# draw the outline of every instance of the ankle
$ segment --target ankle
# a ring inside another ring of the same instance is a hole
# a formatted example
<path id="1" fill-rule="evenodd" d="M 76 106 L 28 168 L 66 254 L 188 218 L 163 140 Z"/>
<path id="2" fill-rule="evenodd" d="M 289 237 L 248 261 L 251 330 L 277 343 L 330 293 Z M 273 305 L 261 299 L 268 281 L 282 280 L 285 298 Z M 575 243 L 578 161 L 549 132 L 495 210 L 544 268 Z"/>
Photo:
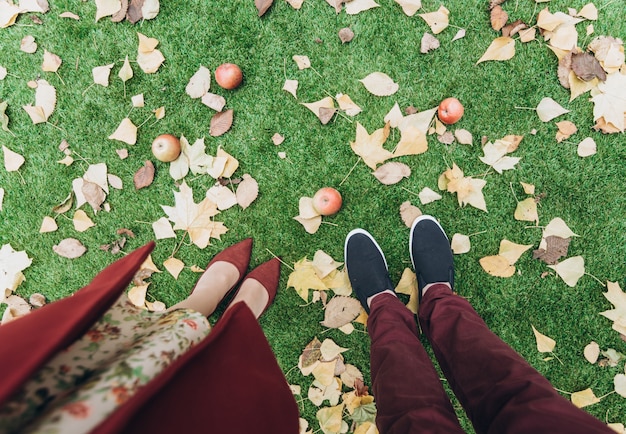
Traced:
<path id="1" fill-rule="evenodd" d="M 428 284 L 423 288 L 421 292 L 422 296 L 424 296 L 424 295 L 429 288 L 435 285 L 444 285 L 448 287 L 448 288 L 452 290 L 452 288 L 449 282 L 434 282 Z"/>
<path id="2" fill-rule="evenodd" d="M 372 300 L 376 297 L 382 294 L 390 294 L 396 297 L 397 297 L 396 293 L 392 290 L 385 290 L 380 292 L 379 292 L 367 298 L 366 302 L 367 302 L 368 307 L 372 308 L 371 307 Z"/>

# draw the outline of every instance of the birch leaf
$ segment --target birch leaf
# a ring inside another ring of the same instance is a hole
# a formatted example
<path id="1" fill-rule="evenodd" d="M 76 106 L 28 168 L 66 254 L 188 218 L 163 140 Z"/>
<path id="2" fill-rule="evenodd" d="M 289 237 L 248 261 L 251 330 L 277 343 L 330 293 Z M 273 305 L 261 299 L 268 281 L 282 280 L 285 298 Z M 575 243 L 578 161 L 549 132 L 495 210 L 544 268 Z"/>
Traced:
<path id="1" fill-rule="evenodd" d="M 107 65 L 96 67 L 92 69 L 92 74 L 94 83 L 101 85 L 108 88 L 109 83 L 109 79 L 111 70 L 114 65 L 113 63 Z"/>
<path id="2" fill-rule="evenodd" d="M 426 187 L 422 189 L 418 195 L 421 203 L 423 205 L 442 199 L 442 196 L 428 187 Z"/>
<path id="3" fill-rule="evenodd" d="M 533 222 L 537 225 L 539 224 L 539 220 L 537 208 L 537 203 L 534 197 L 530 197 L 526 199 L 517 203 L 516 209 L 514 214 L 514 218 L 519 221 L 529 221 Z"/>
<path id="4" fill-rule="evenodd" d="M 577 154 L 581 157 L 587 157 L 593 155 L 597 152 L 596 142 L 590 137 L 583 139 L 578 145 L 577 148 Z"/>
<path id="5" fill-rule="evenodd" d="M 572 393 L 571 398 L 572 403 L 577 407 L 581 408 L 598 403 L 600 399 L 596 397 L 594 393 L 591 388 L 590 388 L 577 392 Z"/>
<path id="6" fill-rule="evenodd" d="M 60 57 L 53 53 L 49 52 L 45 49 L 42 66 L 42 70 L 46 72 L 57 72 L 62 63 L 62 61 Z"/>
<path id="7" fill-rule="evenodd" d="M 391 185 L 395 184 L 399 182 L 404 178 L 408 178 L 411 174 L 411 170 L 408 165 L 398 162 L 390 162 L 384 164 L 376 169 L 373 174 L 382 184 L 387 185 Z"/>
<path id="8" fill-rule="evenodd" d="M 119 11 L 122 7 L 121 0 L 96 0 L 96 14 L 95 21 L 98 22 L 101 18 L 113 15 Z"/>
<path id="9" fill-rule="evenodd" d="M 537 347 L 538 351 L 542 353 L 551 352 L 555 349 L 556 343 L 553 339 L 541 333 L 531 324 L 532 329 L 536 339 Z"/>
<path id="10" fill-rule="evenodd" d="M 538 117 L 544 122 L 547 122 L 557 117 L 570 112 L 569 110 L 565 109 L 552 99 L 548 97 L 544 97 L 538 105 L 536 109 Z"/>
<path id="11" fill-rule="evenodd" d="M 437 11 L 429 13 L 419 14 L 422 19 L 424 19 L 435 35 L 441 33 L 444 29 L 448 27 L 449 23 L 449 10 L 443 6 L 441 6 Z"/>
<path id="12" fill-rule="evenodd" d="M 476 64 L 486 61 L 505 61 L 511 59 L 515 54 L 515 40 L 509 37 L 502 36 L 495 39 L 490 45 L 486 51 L 482 56 L 477 62 Z"/>
<path id="13" fill-rule="evenodd" d="M 300 70 L 306 69 L 311 67 L 311 62 L 308 56 L 300 55 L 293 55 L 292 58 Z"/>
<path id="14" fill-rule="evenodd" d="M 201 65 L 198 70 L 190 79 L 185 89 L 186 93 L 192 98 L 201 98 L 207 93 L 210 88 L 211 78 L 211 71 L 207 68 Z"/>
<path id="15" fill-rule="evenodd" d="M 297 100 L 297 95 L 298 81 L 296 80 L 291 80 L 287 79 L 284 84 L 282 89 L 288 92 L 294 96 Z"/>
<path id="16" fill-rule="evenodd" d="M 126 143 L 132 145 L 136 144 L 137 136 L 137 128 L 132 122 L 129 118 L 124 118 L 119 125 L 115 132 L 110 135 L 108 139 L 121 141 Z"/>
<path id="17" fill-rule="evenodd" d="M 349 15 L 355 15 L 361 12 L 374 8 L 381 6 L 373 0 L 352 0 L 346 3 L 346 13 Z"/>
<path id="18" fill-rule="evenodd" d="M 365 87 L 368 91 L 374 95 L 379 96 L 388 96 L 393 94 L 397 92 L 400 86 L 392 80 L 387 74 L 380 72 L 373 72 L 364 78 L 359 80 Z"/>
<path id="19" fill-rule="evenodd" d="M 395 0 L 395 2 L 401 6 L 404 13 L 408 16 L 414 16 L 417 11 L 422 7 L 421 2 L 421 0 Z"/>
<path id="20" fill-rule="evenodd" d="M 452 238 L 451 243 L 451 249 L 454 254 L 461 254 L 469 252 L 471 248 L 471 244 L 469 236 L 458 233 L 455 233 Z"/>
<path id="21" fill-rule="evenodd" d="M 124 63 L 122 67 L 118 73 L 118 77 L 124 82 L 128 81 L 129 79 L 133 77 L 134 74 L 127 55 L 126 55 Z"/>
<path id="22" fill-rule="evenodd" d="M 23 156 L 11 150 L 3 145 L 2 148 L 4 156 L 4 166 L 6 171 L 9 172 L 17 171 L 24 164 L 25 160 Z"/>
<path id="23" fill-rule="evenodd" d="M 579 279 L 585 274 L 584 261 L 583 256 L 577 256 L 575 257 L 569 258 L 555 265 L 548 265 L 548 267 L 554 270 L 563 280 L 569 287 L 574 287 Z"/>
<path id="24" fill-rule="evenodd" d="M 96 225 L 83 210 L 76 210 L 72 219 L 75 230 L 79 232 L 83 232 L 92 227 Z"/>
<path id="25" fill-rule="evenodd" d="M 259 189 L 257 181 L 248 174 L 244 174 L 242 182 L 237 186 L 236 195 L 236 199 L 238 204 L 245 210 L 258 196 Z"/>

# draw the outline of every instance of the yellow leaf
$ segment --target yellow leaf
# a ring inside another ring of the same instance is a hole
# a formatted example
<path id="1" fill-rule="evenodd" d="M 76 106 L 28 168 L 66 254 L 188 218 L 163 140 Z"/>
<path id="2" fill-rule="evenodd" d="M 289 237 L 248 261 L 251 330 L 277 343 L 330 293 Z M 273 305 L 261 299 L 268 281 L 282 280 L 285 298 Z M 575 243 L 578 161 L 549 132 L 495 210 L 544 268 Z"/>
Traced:
<path id="1" fill-rule="evenodd" d="M 401 111 L 398 103 L 396 102 L 390 111 L 385 115 L 384 120 L 385 123 L 389 123 L 392 128 L 397 128 L 404 117 Z"/>
<path id="2" fill-rule="evenodd" d="M 401 6 L 404 13 L 408 16 L 412 16 L 422 7 L 421 2 L 421 0 L 395 0 L 395 2 Z"/>
<path id="3" fill-rule="evenodd" d="M 296 80 L 289 80 L 287 79 L 284 84 L 282 89 L 288 92 L 293 95 L 293 97 L 297 99 L 297 95 L 298 81 Z"/>
<path id="4" fill-rule="evenodd" d="M 443 6 L 439 6 L 441 7 L 435 12 L 420 14 L 418 15 L 423 19 L 424 19 L 435 35 L 441 33 L 444 29 L 448 27 L 449 23 L 449 10 Z"/>
<path id="5" fill-rule="evenodd" d="M 471 244 L 469 236 L 457 233 L 455 233 L 452 238 L 451 243 L 451 248 L 454 254 L 461 254 L 469 252 L 471 248 Z"/>
<path id="6" fill-rule="evenodd" d="M 526 194 L 533 195 L 535 192 L 535 187 L 534 185 L 522 182 L 519 183 L 522 185 L 523 189 Z"/>
<path id="7" fill-rule="evenodd" d="M 483 55 L 477 62 L 476 65 L 482 62 L 491 60 L 496 61 L 503 61 L 511 59 L 515 54 L 515 40 L 509 37 L 504 37 L 499 37 L 494 40 Z"/>
<path id="8" fill-rule="evenodd" d="M 327 276 L 333 271 L 343 264 L 342 262 L 338 262 L 333 259 L 330 255 L 321 250 L 317 250 L 314 255 L 313 259 L 312 264 L 319 278 L 323 279 Z"/>
<path id="9" fill-rule="evenodd" d="M 306 302 L 308 302 L 308 292 L 310 289 L 315 290 L 324 290 L 328 289 L 326 285 L 319 277 L 311 261 L 309 261 L 305 258 L 304 258 L 294 264 L 294 271 L 289 276 L 287 284 L 287 287 L 293 287 L 301 298 Z"/>
<path id="10" fill-rule="evenodd" d="M 218 158 L 225 158 L 226 162 L 223 170 L 221 174 L 222 177 L 229 178 L 232 176 L 239 166 L 238 160 L 228 153 L 220 146 L 217 151 L 216 156 Z"/>
<path id="11" fill-rule="evenodd" d="M 346 13 L 349 15 L 355 15 L 366 10 L 372 9 L 373 8 L 381 6 L 373 0 L 352 0 L 345 3 L 346 7 Z"/>
<path id="12" fill-rule="evenodd" d="M 134 306 L 144 308 L 146 303 L 146 299 L 147 289 L 150 284 L 145 284 L 147 285 L 142 285 L 133 287 L 129 290 L 128 294 L 128 298 Z"/>
<path id="13" fill-rule="evenodd" d="M 126 55 L 124 63 L 122 67 L 118 73 L 118 77 L 124 82 L 128 81 L 128 80 L 134 76 L 133 71 L 127 56 Z"/>
<path id="14" fill-rule="evenodd" d="M 515 272 L 515 267 L 510 264 L 507 258 L 499 255 L 494 255 L 481 258 L 479 262 L 482 268 L 489 274 L 496 277 L 504 277 L 504 278 L 513 276 Z"/>
<path id="15" fill-rule="evenodd" d="M 593 341 L 586 346 L 585 345 L 584 352 L 584 356 L 587 361 L 592 364 L 595 364 L 598 359 L 600 352 L 600 348 L 598 344 L 594 341 Z"/>
<path id="16" fill-rule="evenodd" d="M 401 278 L 396 287 L 395 292 L 400 294 L 411 295 L 417 288 L 417 283 L 416 274 L 409 268 L 404 268 Z"/>
<path id="17" fill-rule="evenodd" d="M 577 407 L 581 408 L 598 403 L 600 399 L 596 397 L 594 393 L 591 388 L 590 388 L 577 392 L 572 393 L 571 398 L 572 403 Z"/>
<path id="18" fill-rule="evenodd" d="M 121 141 L 131 145 L 135 145 L 137 138 L 137 128 L 132 122 L 129 118 L 124 118 L 119 125 L 115 132 L 110 135 L 108 139 Z"/>
<path id="19" fill-rule="evenodd" d="M 423 131 L 411 125 L 401 130 L 401 138 L 393 154 L 394 157 L 410 155 L 416 155 L 421 154 L 427 151 L 428 147 L 426 136 Z"/>
<path id="20" fill-rule="evenodd" d="M 522 254 L 532 247 L 532 245 L 523 245 L 514 243 L 505 239 L 501 241 L 500 246 L 499 255 L 507 259 L 510 265 L 514 265 Z"/>
<path id="21" fill-rule="evenodd" d="M 207 93 L 210 88 L 211 80 L 211 71 L 207 68 L 201 65 L 198 70 L 190 79 L 185 89 L 186 93 L 192 98 L 201 98 Z"/>
<path id="22" fill-rule="evenodd" d="M 139 268 L 141 270 L 147 270 L 155 272 L 162 272 L 158 268 L 154 263 L 152 259 L 151 255 L 149 255 Z"/>
<path id="23" fill-rule="evenodd" d="M 464 177 L 459 179 L 455 179 L 448 182 L 447 186 L 448 192 L 457 193 L 457 197 L 460 207 L 468 204 L 476 208 L 487 212 L 485 200 L 481 189 L 486 185 L 486 181 L 482 179 L 476 179 L 469 177 Z"/>
<path id="24" fill-rule="evenodd" d="M 300 223 L 305 229 L 307 233 L 312 234 L 316 233 L 321 225 L 322 221 L 322 217 L 318 215 L 318 216 L 307 218 L 299 216 L 293 218 Z"/>
<path id="25" fill-rule="evenodd" d="M 4 166 L 6 171 L 9 172 L 17 171 L 24 164 L 25 160 L 23 156 L 11 150 L 3 145 L 2 148 L 4 156 Z"/>
<path id="26" fill-rule="evenodd" d="M 301 70 L 306 69 L 311 67 L 311 63 L 309 58 L 307 56 L 301 55 L 294 55 L 292 58 L 297 65 L 300 71 Z"/>
<path id="27" fill-rule="evenodd" d="M 2 208 L 5 191 L 4 188 L 0 188 L 0 211 L 2 211 Z"/>
<path id="28" fill-rule="evenodd" d="M 582 17 L 589 20 L 597 20 L 598 18 L 598 11 L 594 4 L 593 3 L 589 3 L 584 6 L 581 9 L 577 14 L 577 16 Z"/>
<path id="29" fill-rule="evenodd" d="M 537 203 L 534 197 L 530 197 L 518 203 L 517 204 L 514 216 L 515 219 L 521 221 L 531 221 L 538 225 L 539 221 L 538 213 L 537 208 Z"/>
<path id="30" fill-rule="evenodd" d="M 607 292 L 603 294 L 608 301 L 614 306 L 614 309 L 609 310 L 599 313 L 603 316 L 614 322 L 613 329 L 626 336 L 626 293 L 623 292 L 617 282 L 607 282 Z"/>
<path id="31" fill-rule="evenodd" d="M 378 434 L 379 432 L 377 429 L 376 425 L 369 421 L 366 421 L 358 426 L 354 432 L 354 434 Z"/>
<path id="32" fill-rule="evenodd" d="M 532 329 L 536 339 L 537 347 L 538 351 L 542 353 L 548 352 L 552 352 L 554 350 L 556 343 L 553 339 L 547 336 L 542 334 L 531 324 Z"/>
<path id="33" fill-rule="evenodd" d="M 108 88 L 109 82 L 109 78 L 112 67 L 113 69 L 114 63 L 106 65 L 97 67 L 92 69 L 92 74 L 94 83 L 101 85 Z"/>
<path id="34" fill-rule="evenodd" d="M 344 405 L 343 403 L 336 406 L 323 408 L 317 411 L 316 416 L 319 422 L 321 428 L 324 434 L 337 434 L 341 431 L 343 419 L 342 421 Z"/>
<path id="35" fill-rule="evenodd" d="M 160 50 L 156 49 L 150 52 L 146 53 L 139 51 L 137 57 L 137 62 L 144 73 L 148 74 L 156 72 L 165 60 L 163 55 Z"/>
<path id="36" fill-rule="evenodd" d="M 39 232 L 42 233 L 55 232 L 58 228 L 58 226 L 56 222 L 52 217 L 46 216 L 45 216 L 42 222 Z"/>
<path id="37" fill-rule="evenodd" d="M 100 19 L 104 17 L 113 15 L 119 11 L 122 7 L 121 0 L 96 0 L 96 13 L 95 22 L 99 21 Z"/>
<path id="38" fill-rule="evenodd" d="M 363 110 L 357 105 L 356 105 L 348 95 L 342 94 L 341 93 L 336 95 L 336 99 L 339 106 L 340 110 L 344 111 L 346 115 L 351 116 L 355 116 Z"/>
<path id="39" fill-rule="evenodd" d="M 83 210 L 76 210 L 73 217 L 73 224 L 76 231 L 81 232 L 85 231 L 91 227 L 95 226 L 95 224 L 87 215 Z"/>
<path id="40" fill-rule="evenodd" d="M 153 111 L 157 120 L 159 120 L 165 117 L 165 107 L 163 106 L 153 110 Z"/>
<path id="41" fill-rule="evenodd" d="M 329 121 L 324 116 L 324 109 L 331 110 L 335 108 L 333 98 L 329 96 L 322 99 L 318 101 L 310 103 L 301 103 L 306 107 L 318 117 L 322 123 L 326 123 Z"/>
<path id="42" fill-rule="evenodd" d="M 56 72 L 62 63 L 62 61 L 59 56 L 46 50 L 45 49 L 42 66 L 42 70 L 46 72 Z"/>
<path id="43" fill-rule="evenodd" d="M 368 91 L 374 95 L 379 96 L 389 96 L 397 92 L 400 86 L 392 80 L 387 74 L 380 72 L 373 72 L 364 78 L 359 80 L 365 87 Z"/>
<path id="44" fill-rule="evenodd" d="M 184 268 L 184 263 L 180 260 L 173 257 L 169 257 L 163 264 L 164 268 L 177 280 L 179 275 Z"/>
<path id="45" fill-rule="evenodd" d="M 158 39 L 148 37 L 138 32 L 137 34 L 139 42 L 138 51 L 141 53 L 149 53 L 154 52 L 159 43 Z"/>
<path id="46" fill-rule="evenodd" d="M 382 128 L 375 131 L 370 135 L 364 127 L 357 121 L 356 132 L 356 137 L 355 141 L 350 143 L 352 150 L 361 157 L 367 166 L 374 170 L 376 169 L 376 165 L 382 163 L 395 155 L 382 147 L 386 141 L 389 135 L 390 127 L 388 123 Z"/>
<path id="47" fill-rule="evenodd" d="M 548 267 L 554 270 L 563 280 L 569 287 L 574 287 L 579 279 L 585 274 L 584 261 L 583 256 L 577 256 L 575 257 L 569 258 L 555 265 L 548 265 Z"/>
<path id="48" fill-rule="evenodd" d="M 323 386 L 327 386 L 331 385 L 335 377 L 334 374 L 337 360 L 335 359 L 331 361 L 322 361 L 313 369 L 312 373 L 316 380 Z"/>
<path id="49" fill-rule="evenodd" d="M 342 353 L 349 350 L 345 348 L 338 346 L 332 339 L 326 338 L 322 343 L 320 349 L 322 361 L 331 361 L 335 359 Z"/>

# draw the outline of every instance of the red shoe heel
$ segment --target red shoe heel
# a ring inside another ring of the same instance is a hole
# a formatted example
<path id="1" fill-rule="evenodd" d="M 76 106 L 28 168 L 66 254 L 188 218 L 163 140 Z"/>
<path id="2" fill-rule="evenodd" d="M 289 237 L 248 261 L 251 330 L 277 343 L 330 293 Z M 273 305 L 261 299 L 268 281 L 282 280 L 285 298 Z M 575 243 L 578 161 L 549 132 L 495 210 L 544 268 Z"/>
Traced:
<path id="1" fill-rule="evenodd" d="M 205 274 L 207 270 L 209 270 L 210 266 L 216 262 L 221 261 L 227 262 L 235 266 L 239 272 L 239 279 L 229 290 L 229 292 L 240 282 L 245 275 L 249 265 L 251 255 L 253 240 L 252 238 L 248 238 L 227 248 L 219 253 L 210 261 L 205 270 Z M 204 272 L 194 287 L 192 293 L 198 285 L 204 275 Z"/>

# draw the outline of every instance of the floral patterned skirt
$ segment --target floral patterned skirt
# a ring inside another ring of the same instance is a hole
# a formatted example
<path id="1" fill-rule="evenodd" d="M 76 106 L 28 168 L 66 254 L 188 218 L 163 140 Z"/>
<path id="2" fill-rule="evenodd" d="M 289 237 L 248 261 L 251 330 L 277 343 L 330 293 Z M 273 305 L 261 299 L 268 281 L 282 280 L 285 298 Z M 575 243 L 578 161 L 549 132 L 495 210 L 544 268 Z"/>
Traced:
<path id="1" fill-rule="evenodd" d="M 91 431 L 143 386 L 160 373 L 179 357 L 206 337 L 211 329 L 207 319 L 200 313 L 186 309 L 157 313 L 145 311 L 136 307 L 123 295 L 84 335 L 42 367 L 0 411 L 0 433 L 29 432 L 57 434 L 85 433 Z"/>

